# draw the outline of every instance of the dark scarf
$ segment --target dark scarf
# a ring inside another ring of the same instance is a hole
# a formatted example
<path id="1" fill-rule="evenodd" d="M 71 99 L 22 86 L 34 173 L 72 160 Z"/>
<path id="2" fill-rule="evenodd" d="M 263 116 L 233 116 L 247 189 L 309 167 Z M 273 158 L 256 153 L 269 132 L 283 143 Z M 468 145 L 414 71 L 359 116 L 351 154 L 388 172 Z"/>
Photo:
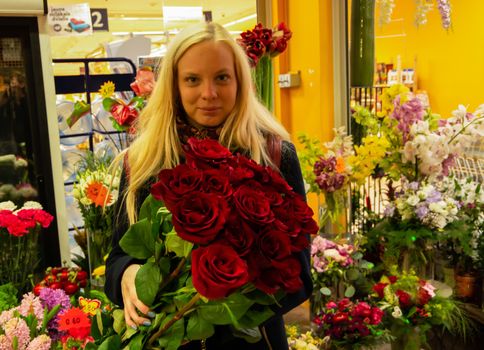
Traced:
<path id="1" fill-rule="evenodd" d="M 179 138 L 182 144 L 186 144 L 190 137 L 194 137 L 198 139 L 211 139 L 218 140 L 222 129 L 223 128 L 223 124 L 216 127 L 207 127 L 197 126 L 191 123 L 184 117 L 176 117 L 176 126 Z"/>

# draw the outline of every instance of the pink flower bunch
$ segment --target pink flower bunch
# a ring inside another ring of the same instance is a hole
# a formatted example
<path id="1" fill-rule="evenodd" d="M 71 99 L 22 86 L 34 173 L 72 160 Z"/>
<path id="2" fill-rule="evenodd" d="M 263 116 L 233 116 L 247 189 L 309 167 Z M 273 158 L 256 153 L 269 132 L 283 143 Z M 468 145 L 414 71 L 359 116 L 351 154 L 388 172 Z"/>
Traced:
<path id="1" fill-rule="evenodd" d="M 320 189 L 326 192 L 331 193 L 336 191 L 342 188 L 347 178 L 344 174 L 340 172 L 338 165 L 338 159 L 334 156 L 327 157 L 329 158 L 320 157 L 318 161 L 315 162 L 313 171 L 316 176 L 315 180 Z"/>
<path id="2" fill-rule="evenodd" d="M 397 120 L 398 122 L 397 128 L 402 132 L 403 138 L 404 143 L 409 139 L 410 129 L 412 125 L 419 121 L 423 120 L 425 113 L 425 109 L 421 101 L 417 98 L 413 98 L 406 102 L 402 104 L 400 102 L 400 96 L 397 96 L 394 101 L 394 109 L 390 117 Z"/>
<path id="3" fill-rule="evenodd" d="M 451 9 L 450 0 L 437 0 L 437 4 L 439 12 L 441 17 L 442 27 L 447 30 L 450 28 L 451 24 Z"/>
<path id="4" fill-rule="evenodd" d="M 260 23 L 255 26 L 252 30 L 248 30 L 242 33 L 237 41 L 244 49 L 251 62 L 252 66 L 256 66 L 259 60 L 262 56 L 267 55 L 270 57 L 274 57 L 283 52 L 284 52 L 287 47 L 287 42 L 292 37 L 292 33 L 286 25 L 286 24 L 282 22 L 273 29 L 266 28 Z"/>
<path id="5" fill-rule="evenodd" d="M 41 206 L 36 202 L 26 202 L 22 208 L 16 211 L 16 206 L 11 202 L 2 202 L 0 205 L 0 229 L 6 229 L 10 235 L 20 237 L 26 235 L 38 227 L 47 228 L 53 220 L 53 216 L 43 210 Z"/>
<path id="6" fill-rule="evenodd" d="M 320 236 L 316 236 L 313 240 L 311 246 L 311 256 L 314 269 L 319 273 L 323 273 L 335 267 L 346 267 L 352 265 L 354 261 L 351 255 L 355 252 L 355 248 L 351 245 L 345 244 L 337 244 Z"/>
<path id="7" fill-rule="evenodd" d="M 329 336 L 331 340 L 341 343 L 342 341 L 349 345 L 360 342 L 362 337 L 377 336 L 382 327 L 382 320 L 384 313 L 379 307 L 371 305 L 367 302 L 362 301 L 358 302 L 352 302 L 348 297 L 336 302 L 331 301 L 326 304 L 324 308 L 312 321 L 319 327 L 317 331 L 321 337 Z"/>

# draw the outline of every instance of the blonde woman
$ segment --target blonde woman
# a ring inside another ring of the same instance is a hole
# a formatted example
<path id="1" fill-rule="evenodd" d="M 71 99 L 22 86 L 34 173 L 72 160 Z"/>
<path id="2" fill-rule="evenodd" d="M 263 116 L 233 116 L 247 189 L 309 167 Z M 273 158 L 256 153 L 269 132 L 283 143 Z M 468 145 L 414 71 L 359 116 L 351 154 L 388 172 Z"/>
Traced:
<path id="1" fill-rule="evenodd" d="M 135 329 L 140 324 L 149 325 L 154 314 L 137 297 L 134 280 L 136 273 L 143 262 L 126 255 L 119 246 L 119 241 L 130 225 L 136 222 L 139 205 L 149 193 L 149 186 L 161 169 L 171 168 L 183 162 L 182 145 L 191 137 L 215 139 L 230 149 L 240 151 L 259 163 L 276 167 L 296 192 L 304 196 L 303 180 L 294 146 L 290 143 L 287 132 L 258 100 L 254 93 L 248 60 L 244 52 L 223 27 L 215 23 L 202 23 L 181 31 L 172 41 L 163 60 L 156 85 L 148 103 L 139 118 L 137 139 L 131 145 L 128 152 L 120 155 L 117 159 L 126 159 L 120 190 L 124 193 L 124 200 L 119 202 L 113 242 L 113 248 L 107 262 L 106 293 L 113 302 L 124 307 L 126 323 Z M 301 262 L 303 287 L 298 293 L 288 295 L 282 302 L 282 307 L 276 310 L 276 315 L 260 327 L 263 339 L 254 345 L 232 335 L 227 327 L 219 326 L 213 336 L 203 342 L 194 341 L 184 345 L 181 349 L 273 349 L 282 350 L 288 348 L 282 315 L 308 298 L 312 290 L 308 252 L 304 251 L 298 256 Z M 276 146 L 269 147 L 270 142 Z"/>

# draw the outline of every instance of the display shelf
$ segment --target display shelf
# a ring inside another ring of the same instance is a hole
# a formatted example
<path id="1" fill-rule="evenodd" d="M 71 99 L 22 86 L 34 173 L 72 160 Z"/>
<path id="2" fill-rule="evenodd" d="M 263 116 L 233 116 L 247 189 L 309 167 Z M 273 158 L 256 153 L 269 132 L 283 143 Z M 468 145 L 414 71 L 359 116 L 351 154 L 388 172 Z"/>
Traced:
<path id="1" fill-rule="evenodd" d="M 136 72 L 136 67 L 133 62 L 125 58 L 74 58 L 70 59 L 53 59 L 54 64 L 74 64 L 81 65 L 80 74 L 76 75 L 58 75 L 54 76 L 56 94 L 58 98 L 58 110 L 59 134 L 61 147 L 66 208 L 68 208 L 68 224 L 69 242 L 71 254 L 83 255 L 74 238 L 75 229 L 82 229 L 84 224 L 80 211 L 74 198 L 70 195 L 75 179 L 76 164 L 88 150 L 95 152 L 99 150 L 105 152 L 111 152 L 115 153 L 117 149 L 122 149 L 126 143 L 121 141 L 127 137 L 125 133 L 113 129 L 110 125 L 110 121 L 102 106 L 102 99 L 93 99 L 91 95 L 98 92 L 101 86 L 109 80 L 115 84 L 115 92 L 120 98 L 127 100 L 134 95 L 129 85 L 135 80 Z M 62 119 L 69 113 L 69 108 L 73 108 L 74 103 L 66 100 L 64 96 L 70 94 L 80 94 L 90 107 L 89 113 L 81 118 L 85 124 L 83 127 L 69 128 Z M 93 74 L 90 65 L 94 63 L 116 63 L 113 74 Z M 62 102 L 68 110 L 61 116 L 59 108 Z M 100 121 L 101 116 L 104 120 Z M 123 67 L 119 66 L 124 63 Z"/>

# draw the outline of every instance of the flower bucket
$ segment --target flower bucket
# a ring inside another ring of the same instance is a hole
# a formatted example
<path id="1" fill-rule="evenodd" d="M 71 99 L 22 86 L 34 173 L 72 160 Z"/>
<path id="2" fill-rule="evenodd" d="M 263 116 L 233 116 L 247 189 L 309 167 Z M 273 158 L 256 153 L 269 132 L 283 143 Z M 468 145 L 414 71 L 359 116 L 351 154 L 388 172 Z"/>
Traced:
<path id="1" fill-rule="evenodd" d="M 478 279 L 476 275 L 470 274 L 466 274 L 462 275 L 456 274 L 455 277 L 455 292 L 457 297 L 462 298 L 467 298 L 471 299 L 476 296 L 478 287 L 477 282 Z"/>
<path id="2" fill-rule="evenodd" d="M 419 327 L 410 327 L 394 331 L 396 327 L 393 327 L 392 331 L 392 335 L 393 335 L 397 338 L 391 342 L 391 350 L 420 350 L 422 345 L 420 331 Z"/>
<path id="3" fill-rule="evenodd" d="M 14 236 L 2 229 L 0 229 L 0 258 L 0 285 L 10 282 L 18 289 L 20 295 L 31 290 L 31 284 L 29 275 L 33 274 L 39 262 L 38 245 L 38 233 L 34 232 L 20 237 Z"/>

